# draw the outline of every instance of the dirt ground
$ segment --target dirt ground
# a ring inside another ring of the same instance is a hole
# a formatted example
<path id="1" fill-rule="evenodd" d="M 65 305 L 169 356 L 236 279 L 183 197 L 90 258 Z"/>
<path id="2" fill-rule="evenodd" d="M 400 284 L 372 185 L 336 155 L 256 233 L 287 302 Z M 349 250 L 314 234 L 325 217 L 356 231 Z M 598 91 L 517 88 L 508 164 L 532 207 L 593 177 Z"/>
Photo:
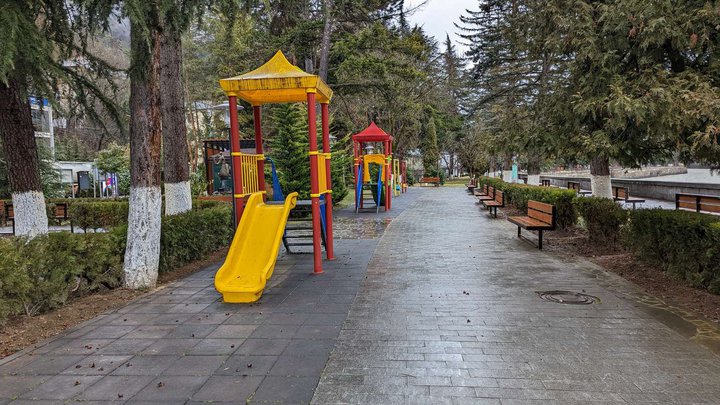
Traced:
<path id="1" fill-rule="evenodd" d="M 74 299 L 66 305 L 56 310 L 33 317 L 21 316 L 10 318 L 0 330 L 0 359 L 60 333 L 100 314 L 121 307 L 130 301 L 150 291 L 129 290 L 121 288 Z M 158 281 L 158 286 L 171 282 L 202 269 L 223 259 L 227 253 L 227 249 L 223 249 L 210 255 L 207 259 L 189 264 L 169 273 L 161 274 Z"/>
<path id="2" fill-rule="evenodd" d="M 654 267 L 636 259 L 632 254 L 621 247 L 598 247 L 588 243 L 586 230 L 579 228 L 573 228 L 566 231 L 547 232 L 545 249 L 556 253 L 583 257 L 637 285 L 651 295 L 691 313 L 699 315 L 716 324 L 720 323 L 720 296 L 693 287 L 683 280 L 679 280 Z"/>

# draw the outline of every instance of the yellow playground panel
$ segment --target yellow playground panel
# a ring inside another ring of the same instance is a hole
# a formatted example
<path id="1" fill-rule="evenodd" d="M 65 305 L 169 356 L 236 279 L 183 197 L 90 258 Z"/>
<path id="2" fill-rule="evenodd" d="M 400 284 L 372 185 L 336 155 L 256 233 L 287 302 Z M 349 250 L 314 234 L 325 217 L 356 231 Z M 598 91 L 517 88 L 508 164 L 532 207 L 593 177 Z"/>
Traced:
<path id="1" fill-rule="evenodd" d="M 377 164 L 381 166 L 380 178 L 385 179 L 385 167 L 386 155 L 382 154 L 367 154 L 363 156 L 363 167 L 364 165 L 363 182 L 366 183 L 370 183 L 375 179 L 371 179 L 369 167 L 371 163 Z"/>

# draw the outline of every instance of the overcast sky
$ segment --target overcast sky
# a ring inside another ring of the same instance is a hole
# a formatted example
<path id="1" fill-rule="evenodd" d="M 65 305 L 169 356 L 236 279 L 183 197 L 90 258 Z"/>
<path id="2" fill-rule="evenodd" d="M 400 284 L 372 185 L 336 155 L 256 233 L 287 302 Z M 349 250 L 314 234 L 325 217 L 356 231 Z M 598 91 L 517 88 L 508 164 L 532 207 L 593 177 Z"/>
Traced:
<path id="1" fill-rule="evenodd" d="M 455 42 L 458 47 L 458 51 L 461 51 L 462 46 L 458 43 L 460 38 L 455 34 L 457 30 L 453 23 L 459 22 L 459 16 L 464 13 L 466 9 L 476 10 L 478 7 L 478 0 L 427 0 L 426 4 L 416 11 L 408 20 L 423 27 L 428 34 L 434 36 L 441 44 L 445 39 L 446 33 L 450 34 L 450 38 Z M 422 3 L 422 0 L 410 0 L 406 2 L 406 7 L 412 8 Z"/>

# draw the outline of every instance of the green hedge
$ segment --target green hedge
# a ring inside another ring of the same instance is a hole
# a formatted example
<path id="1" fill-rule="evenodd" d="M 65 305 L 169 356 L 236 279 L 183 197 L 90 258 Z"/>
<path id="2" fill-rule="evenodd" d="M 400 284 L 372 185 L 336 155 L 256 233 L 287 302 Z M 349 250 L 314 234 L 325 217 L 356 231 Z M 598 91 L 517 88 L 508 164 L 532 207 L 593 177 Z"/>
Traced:
<path id="1" fill-rule="evenodd" d="M 655 209 L 643 209 L 630 212 L 626 240 L 628 247 L 641 259 L 659 267 L 677 277 L 688 281 L 696 287 L 707 289 L 716 294 L 720 293 L 720 217 L 690 212 Z"/>
<path id="2" fill-rule="evenodd" d="M 519 210 L 526 211 L 527 207 L 528 201 L 532 200 L 554 205 L 556 207 L 557 221 L 557 226 L 561 229 L 567 229 L 576 223 L 577 216 L 573 202 L 576 194 L 573 190 L 536 186 L 514 183 L 508 183 L 496 178 L 484 177 L 480 177 L 478 180 L 479 187 L 486 185 L 492 186 L 503 191 L 506 199 L 506 204 L 510 204 Z"/>
<path id="3" fill-rule="evenodd" d="M 54 233 L 28 241 L 22 238 L 0 238 L 0 324 L 9 315 L 24 314 L 33 315 L 62 306 L 69 298 L 93 292 L 115 288 L 122 284 L 122 262 L 124 258 L 127 225 L 119 225 L 107 233 L 71 234 L 66 232 Z M 161 238 L 160 272 L 166 272 L 206 256 L 210 253 L 228 245 L 232 237 L 231 206 L 224 204 L 206 209 L 192 211 L 180 215 L 163 218 Z"/>
<path id="4" fill-rule="evenodd" d="M 106 229 L 123 224 L 127 223 L 129 205 L 127 201 L 116 201 L 112 202 L 72 202 L 69 206 L 69 216 L 75 227 L 85 230 L 92 229 Z"/>
<path id="5" fill-rule="evenodd" d="M 628 211 L 622 208 L 620 204 L 610 199 L 594 197 L 576 197 L 573 203 L 579 215 L 583 220 L 588 231 L 590 242 L 602 245 L 610 246 L 616 244 L 619 240 L 621 228 L 627 221 L 628 215 Z"/>

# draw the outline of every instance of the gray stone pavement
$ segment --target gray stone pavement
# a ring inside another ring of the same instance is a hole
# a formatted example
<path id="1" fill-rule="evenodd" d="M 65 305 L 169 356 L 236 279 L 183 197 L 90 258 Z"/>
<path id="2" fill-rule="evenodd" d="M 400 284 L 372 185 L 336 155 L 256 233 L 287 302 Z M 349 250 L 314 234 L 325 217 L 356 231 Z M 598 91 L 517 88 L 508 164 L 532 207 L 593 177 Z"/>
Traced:
<path id="1" fill-rule="evenodd" d="M 662 320 L 666 317 L 634 298 L 641 295 L 632 285 L 584 260 L 570 260 L 542 252 L 516 237 L 516 228 L 503 219 L 493 219 L 478 208 L 462 188 L 425 189 L 416 203 L 393 221 L 381 238 L 311 403 L 456 404 L 625 403 L 720 403 L 720 358 L 687 337 Z M 540 300 L 537 291 L 566 290 L 594 295 L 602 301 L 591 305 L 569 305 Z"/>
<path id="2" fill-rule="evenodd" d="M 274 275 L 259 304 L 231 305 L 221 303 L 212 283 L 217 264 L 141 297 L 121 309 L 99 316 L 33 348 L 0 361 L 0 404 L 47 404 L 83 402 L 88 404 L 307 403 L 425 403 L 480 404 L 614 402 L 720 403 L 720 364 L 718 357 L 688 339 L 695 332 L 692 327 L 669 328 L 666 311 L 640 303 L 653 301 L 622 280 L 582 260 L 569 261 L 540 251 L 515 238 L 515 229 L 505 221 L 490 219 L 460 187 L 413 189 L 396 200 L 391 213 L 354 215 L 349 208 L 336 212 L 337 260 L 325 263 L 325 274 L 312 276 L 311 256 L 281 254 Z M 541 302 L 535 291 L 552 289 L 583 291 L 601 298 L 602 303 L 586 306 Z"/>

